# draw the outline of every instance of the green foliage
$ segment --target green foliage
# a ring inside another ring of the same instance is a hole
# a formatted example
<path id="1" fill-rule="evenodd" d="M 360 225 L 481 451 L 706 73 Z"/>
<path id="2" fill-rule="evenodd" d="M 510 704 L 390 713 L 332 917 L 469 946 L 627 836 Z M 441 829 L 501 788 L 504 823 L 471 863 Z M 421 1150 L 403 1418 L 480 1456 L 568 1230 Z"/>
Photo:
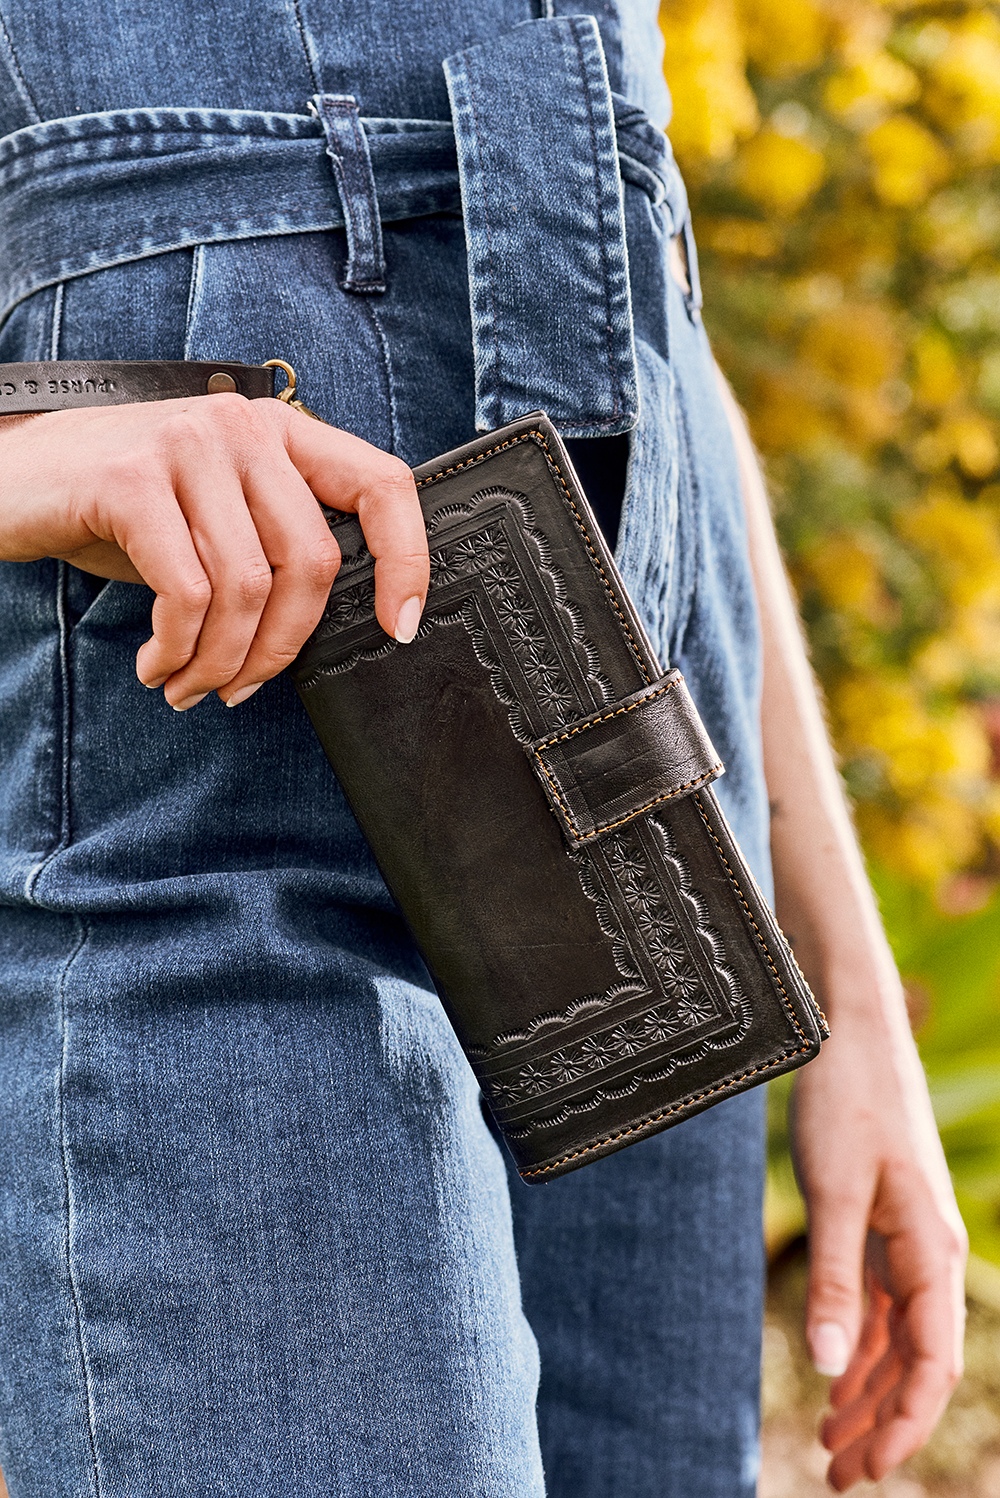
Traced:
<path id="1" fill-rule="evenodd" d="M 768 469 L 778 525 L 829 708 L 831 727 L 904 979 L 957 1192 L 977 1252 L 1000 1264 L 1000 709 L 1000 10 L 998 0 L 662 0 L 666 76 L 676 102 L 671 138 L 687 179 L 701 256 L 706 321 L 721 366 L 734 384 Z M 803 1226 L 787 1148 L 783 1103 L 789 1085 L 773 1086 L 769 1229 L 773 1240 L 786 1240 Z"/>
<path id="2" fill-rule="evenodd" d="M 919 1042 L 939 1126 L 974 1251 L 1000 1265 L 1000 897 L 996 896 L 981 910 L 961 916 L 943 915 L 924 891 L 911 887 L 883 870 L 876 879 L 897 960 L 915 998 Z"/>

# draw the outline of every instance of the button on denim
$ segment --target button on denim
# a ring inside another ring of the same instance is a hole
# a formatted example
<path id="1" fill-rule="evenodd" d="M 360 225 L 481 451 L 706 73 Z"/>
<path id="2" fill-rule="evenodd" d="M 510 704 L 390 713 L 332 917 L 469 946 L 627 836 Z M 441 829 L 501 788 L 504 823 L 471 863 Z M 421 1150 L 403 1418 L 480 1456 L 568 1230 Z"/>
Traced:
<path id="1" fill-rule="evenodd" d="M 149 632 L 150 593 L 45 562 L 0 565 L 0 1456 L 13 1498 L 138 1498 L 259 1492 L 279 1498 L 541 1498 L 744 1498 L 754 1491 L 761 1276 L 762 1100 L 751 1093 L 545 1188 L 526 1188 L 507 1167 L 440 1006 L 289 683 L 279 677 L 232 713 L 213 697 L 180 716 L 135 681 L 134 654 Z M 683 188 L 660 128 L 667 111 L 651 0 L 377 0 L 363 8 L 330 0 L 168 0 L 35 6 L 4 0 L 0 20 L 0 358 L 285 358 L 297 367 L 305 401 L 324 417 L 415 464 L 470 438 L 479 426 L 540 405 L 577 441 L 628 431 L 629 456 L 617 559 L 663 660 L 680 665 L 728 770 L 719 792 L 759 880 L 768 884 L 766 809 L 758 737 L 759 652 L 735 465 L 696 305 L 668 273 L 670 239 L 689 230 Z M 339 176 L 327 149 L 358 147 Z M 324 132 L 323 101 L 335 99 L 338 125 Z"/>

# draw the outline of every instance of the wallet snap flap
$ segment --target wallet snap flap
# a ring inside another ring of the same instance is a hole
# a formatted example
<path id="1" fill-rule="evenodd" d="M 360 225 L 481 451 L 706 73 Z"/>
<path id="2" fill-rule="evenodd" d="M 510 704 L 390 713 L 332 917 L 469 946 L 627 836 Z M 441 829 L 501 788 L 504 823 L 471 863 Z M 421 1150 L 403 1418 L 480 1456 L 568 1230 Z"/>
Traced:
<path id="1" fill-rule="evenodd" d="M 649 687 L 525 747 L 526 751 L 570 846 L 574 848 L 672 798 L 690 793 L 724 773 L 724 768 L 702 722 L 679 671 L 673 670 Z"/>

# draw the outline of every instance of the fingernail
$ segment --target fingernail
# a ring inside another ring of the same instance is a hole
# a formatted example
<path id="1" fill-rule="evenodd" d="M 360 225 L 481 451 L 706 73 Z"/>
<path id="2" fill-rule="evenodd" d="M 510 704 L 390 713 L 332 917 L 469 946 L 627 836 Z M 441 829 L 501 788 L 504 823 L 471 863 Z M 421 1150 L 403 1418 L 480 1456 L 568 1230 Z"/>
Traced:
<path id="1" fill-rule="evenodd" d="M 405 602 L 398 612 L 395 628 L 395 638 L 398 643 L 409 644 L 415 637 L 419 626 L 422 610 L 422 605 L 420 597 L 412 597 Z"/>
<path id="2" fill-rule="evenodd" d="M 810 1348 L 813 1362 L 817 1372 L 827 1377 L 840 1377 L 845 1371 L 849 1362 L 850 1348 L 846 1332 L 839 1324 L 831 1322 L 822 1322 L 813 1328 L 809 1337 Z"/>
<path id="3" fill-rule="evenodd" d="M 232 708 L 247 700 L 251 696 L 260 689 L 263 683 L 259 682 L 242 688 L 236 691 L 230 698 L 226 700 L 226 707 Z"/>
<path id="4" fill-rule="evenodd" d="M 188 710 L 202 701 L 208 695 L 206 692 L 183 699 L 177 703 L 172 705 L 175 712 L 183 712 Z"/>
<path id="5" fill-rule="evenodd" d="M 148 689 L 154 689 L 162 686 L 168 678 L 166 675 L 151 681 L 145 681 L 140 677 L 139 679 L 142 685 Z"/>

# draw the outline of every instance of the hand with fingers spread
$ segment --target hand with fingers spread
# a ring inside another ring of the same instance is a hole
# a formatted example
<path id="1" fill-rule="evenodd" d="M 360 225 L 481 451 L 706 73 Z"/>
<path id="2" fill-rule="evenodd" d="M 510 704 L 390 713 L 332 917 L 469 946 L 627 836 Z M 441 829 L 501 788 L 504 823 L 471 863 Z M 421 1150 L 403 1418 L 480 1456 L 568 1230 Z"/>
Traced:
<path id="1" fill-rule="evenodd" d="M 404 644 L 415 636 L 430 579 L 426 535 L 413 477 L 403 462 L 345 432 L 307 418 L 281 402 L 219 395 L 0 420 L 0 559 L 59 558 L 101 577 L 146 584 L 155 591 L 151 637 L 137 653 L 137 673 L 146 686 L 163 686 L 167 701 L 179 711 L 193 706 L 212 690 L 234 707 L 292 661 L 321 616 L 341 559 L 316 500 L 358 516 L 375 563 L 376 615 L 386 632 Z"/>

